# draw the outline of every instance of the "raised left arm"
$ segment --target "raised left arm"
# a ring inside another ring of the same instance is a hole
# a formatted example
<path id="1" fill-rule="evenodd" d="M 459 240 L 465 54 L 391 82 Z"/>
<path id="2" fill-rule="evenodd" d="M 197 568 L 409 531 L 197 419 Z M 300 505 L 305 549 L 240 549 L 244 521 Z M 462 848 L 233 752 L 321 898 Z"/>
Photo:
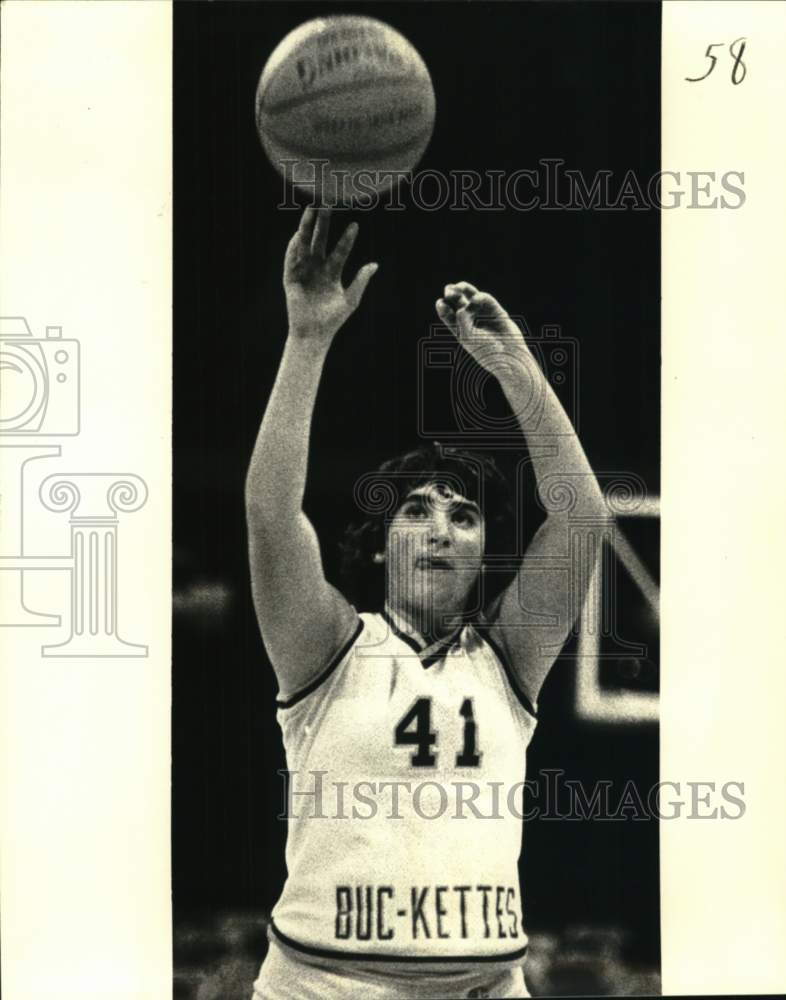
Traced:
<path id="1" fill-rule="evenodd" d="M 608 516 L 602 493 L 570 420 L 525 341 L 521 330 L 494 298 L 464 281 L 446 286 L 444 297 L 437 301 L 437 314 L 478 363 L 497 378 L 520 425 L 529 449 L 539 495 L 548 515 L 528 547 L 515 578 L 498 600 L 498 610 L 490 630 L 492 640 L 501 646 L 524 693 L 534 702 L 553 663 L 573 627 L 589 583 L 593 566 L 584 562 L 577 568 L 567 559 L 568 570 L 554 567 L 560 561 L 564 567 L 568 554 L 570 516 L 574 538 L 593 529 L 592 522 Z M 570 494 L 571 505 L 550 503 L 549 491 L 563 497 Z M 535 398 L 540 401 L 534 416 L 532 403 Z"/>

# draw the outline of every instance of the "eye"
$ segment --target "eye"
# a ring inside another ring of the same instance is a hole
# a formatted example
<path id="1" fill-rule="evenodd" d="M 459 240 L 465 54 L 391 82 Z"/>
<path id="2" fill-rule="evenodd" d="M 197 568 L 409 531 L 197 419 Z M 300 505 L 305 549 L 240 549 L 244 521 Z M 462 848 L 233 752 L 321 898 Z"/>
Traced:
<path id="1" fill-rule="evenodd" d="M 418 501 L 410 501 L 404 505 L 402 512 L 403 516 L 410 518 L 426 517 L 426 510 L 424 504 Z"/>
<path id="2" fill-rule="evenodd" d="M 477 522 L 477 516 L 471 511 L 467 509 L 460 509 L 454 514 L 453 518 L 454 522 L 460 525 L 468 527 L 474 526 Z"/>

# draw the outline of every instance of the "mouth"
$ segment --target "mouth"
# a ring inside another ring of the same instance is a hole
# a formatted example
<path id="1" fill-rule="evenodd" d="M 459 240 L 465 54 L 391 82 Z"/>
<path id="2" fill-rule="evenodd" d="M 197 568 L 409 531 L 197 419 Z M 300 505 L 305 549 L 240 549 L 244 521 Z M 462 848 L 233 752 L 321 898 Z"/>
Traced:
<path id="1" fill-rule="evenodd" d="M 452 565 L 448 560 L 435 556 L 419 556 L 416 560 L 415 564 L 417 569 L 444 571 L 452 569 Z"/>

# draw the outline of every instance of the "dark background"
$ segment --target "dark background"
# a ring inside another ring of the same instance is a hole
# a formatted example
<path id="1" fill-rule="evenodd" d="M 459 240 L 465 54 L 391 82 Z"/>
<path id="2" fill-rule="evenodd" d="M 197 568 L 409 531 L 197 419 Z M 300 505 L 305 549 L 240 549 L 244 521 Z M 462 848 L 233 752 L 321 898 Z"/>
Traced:
<path id="1" fill-rule="evenodd" d="M 283 252 L 299 215 L 278 209 L 284 184 L 265 159 L 255 131 L 253 105 L 258 75 L 275 45 L 298 23 L 328 13 L 368 13 L 391 23 L 415 45 L 431 71 L 437 102 L 436 131 L 418 169 L 518 170 L 555 156 L 590 179 L 597 170 L 611 170 L 618 184 L 630 168 L 645 182 L 660 166 L 660 6 L 656 3 L 400 3 L 350 4 L 182 2 L 174 4 L 174 372 L 173 889 L 177 930 L 198 914 L 220 910 L 269 911 L 283 883 L 285 824 L 275 818 L 281 809 L 283 753 L 274 714 L 275 683 L 258 632 L 249 593 L 243 496 L 245 470 L 284 343 L 286 320 L 281 278 Z M 464 279 L 490 291 L 512 312 L 523 314 L 531 331 L 552 323 L 579 343 L 580 434 L 594 469 L 639 474 L 653 495 L 659 493 L 659 213 L 648 211 L 423 212 L 404 195 L 405 212 L 341 213 L 362 225 L 351 266 L 375 259 L 381 264 L 359 311 L 339 334 L 328 361 L 315 413 L 307 508 L 319 531 L 328 575 L 335 580 L 338 538 L 352 510 L 355 477 L 417 442 L 416 373 L 418 342 L 434 319 L 433 304 L 445 282 Z M 658 836 L 657 821 L 559 823 L 540 820 L 526 824 L 522 869 L 525 914 L 531 931 L 561 933 L 569 925 L 621 927 L 630 961 L 659 964 Z M 568 655 L 556 665 L 541 697 L 540 723 L 528 756 L 528 776 L 552 767 L 582 781 L 612 780 L 617 791 L 632 778 L 643 793 L 659 777 L 656 725 L 604 726 L 577 721 L 573 711 L 575 662 Z M 655 644 L 623 573 L 621 630 L 627 639 Z M 657 525 L 631 524 L 630 538 L 652 572 L 657 572 Z M 429 407 L 450 424 L 449 398 L 434 386 Z M 527 507 L 528 531 L 537 525 L 537 512 Z M 516 455 L 497 456 L 508 469 Z"/>

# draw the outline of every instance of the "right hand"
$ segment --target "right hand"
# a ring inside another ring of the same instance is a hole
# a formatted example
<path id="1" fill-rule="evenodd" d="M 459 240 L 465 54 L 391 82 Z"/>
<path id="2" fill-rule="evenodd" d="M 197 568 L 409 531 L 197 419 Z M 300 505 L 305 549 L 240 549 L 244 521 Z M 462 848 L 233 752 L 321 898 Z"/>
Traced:
<path id="1" fill-rule="evenodd" d="M 342 284 L 342 272 L 358 232 L 357 223 L 351 223 L 343 233 L 331 254 L 325 257 L 331 209 L 316 209 L 309 207 L 304 212 L 297 231 L 290 241 L 285 256 L 283 280 L 286 298 L 290 335 L 298 339 L 310 339 L 329 344 L 338 330 L 359 305 L 368 283 L 379 266 L 374 262 L 361 267 L 351 284 L 345 289 Z"/>

